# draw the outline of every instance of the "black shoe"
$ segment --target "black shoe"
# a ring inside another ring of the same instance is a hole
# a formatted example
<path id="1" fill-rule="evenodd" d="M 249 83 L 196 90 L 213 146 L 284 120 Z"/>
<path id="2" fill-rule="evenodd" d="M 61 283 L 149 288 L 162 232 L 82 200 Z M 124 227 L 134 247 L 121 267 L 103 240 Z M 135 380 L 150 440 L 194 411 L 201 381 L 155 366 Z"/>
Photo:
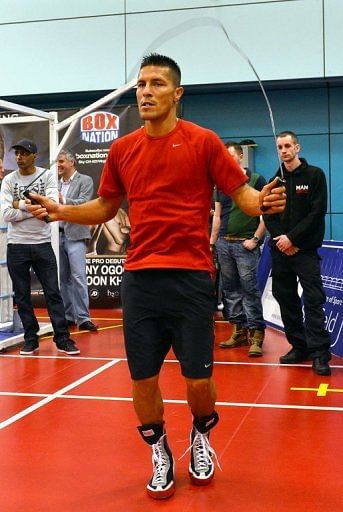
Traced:
<path id="1" fill-rule="evenodd" d="M 96 331 L 98 330 L 98 326 L 96 325 L 91 321 L 86 321 L 84 322 L 78 326 L 80 330 Z"/>
<path id="2" fill-rule="evenodd" d="M 56 345 L 59 352 L 63 352 L 69 355 L 75 355 L 80 354 L 80 351 L 77 347 L 74 341 L 70 339 L 61 339 L 63 340 L 56 341 Z"/>
<path id="3" fill-rule="evenodd" d="M 331 375 L 331 371 L 330 367 L 326 358 L 320 357 L 314 357 L 312 367 L 314 372 L 319 375 Z"/>
<path id="4" fill-rule="evenodd" d="M 288 353 L 283 356 L 281 356 L 279 360 L 280 364 L 294 364 L 302 362 L 308 360 L 308 353 L 295 348 L 292 348 Z"/>
<path id="5" fill-rule="evenodd" d="M 32 354 L 39 349 L 39 346 L 38 341 L 26 341 L 23 346 L 19 353 L 22 355 L 30 355 Z"/>

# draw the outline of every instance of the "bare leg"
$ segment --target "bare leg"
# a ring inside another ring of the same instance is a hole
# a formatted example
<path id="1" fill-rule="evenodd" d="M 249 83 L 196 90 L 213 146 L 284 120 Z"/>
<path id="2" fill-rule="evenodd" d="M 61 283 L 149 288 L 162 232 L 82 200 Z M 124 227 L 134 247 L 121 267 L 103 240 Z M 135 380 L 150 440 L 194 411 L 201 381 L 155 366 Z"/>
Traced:
<path id="1" fill-rule="evenodd" d="M 189 466 L 189 475 L 192 483 L 196 485 L 207 485 L 212 481 L 215 470 L 212 458 L 214 451 L 209 442 L 209 437 L 210 431 L 217 423 L 219 418 L 217 413 L 214 409 L 216 398 L 216 391 L 213 379 L 211 377 L 202 379 L 186 379 L 187 387 L 187 397 L 189 405 L 193 414 L 193 426 L 190 437 L 191 447 L 191 454 Z"/>
<path id="2" fill-rule="evenodd" d="M 208 416 L 212 414 L 214 410 L 216 398 L 216 391 L 215 384 L 211 376 L 210 378 L 200 379 L 192 379 L 186 378 L 187 390 L 187 397 L 188 403 L 195 418 L 202 418 Z"/>
<path id="3" fill-rule="evenodd" d="M 163 418 L 164 408 L 158 381 L 159 374 L 151 378 L 133 381 L 133 402 L 136 413 L 142 425 L 137 428 L 143 440 L 152 447 L 153 473 L 151 478 L 147 486 L 147 494 L 154 499 L 165 499 L 173 495 L 174 491 L 174 460 L 168 444 Z"/>
<path id="4" fill-rule="evenodd" d="M 147 379 L 137 380 L 133 380 L 133 402 L 136 414 L 142 425 L 153 424 L 163 424 L 164 406 L 158 382 L 159 378 L 159 374 L 155 376 Z"/>

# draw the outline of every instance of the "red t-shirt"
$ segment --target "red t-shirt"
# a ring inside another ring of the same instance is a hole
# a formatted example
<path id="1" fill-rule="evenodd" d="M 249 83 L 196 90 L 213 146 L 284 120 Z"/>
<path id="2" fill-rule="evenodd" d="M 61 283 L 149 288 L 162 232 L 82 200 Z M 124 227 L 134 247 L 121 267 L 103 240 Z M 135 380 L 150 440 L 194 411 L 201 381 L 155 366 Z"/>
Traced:
<path id="1" fill-rule="evenodd" d="M 131 227 L 129 248 L 125 266 L 126 270 L 133 270 L 159 268 L 204 270 L 212 272 L 213 266 L 209 243 L 209 213 L 211 206 L 214 184 L 227 195 L 246 182 L 247 178 L 233 159 L 216 133 L 184 120 L 179 120 L 174 130 L 163 137 L 150 137 L 143 127 L 115 141 L 112 145 L 102 173 L 98 195 L 108 199 L 127 194 Z"/>

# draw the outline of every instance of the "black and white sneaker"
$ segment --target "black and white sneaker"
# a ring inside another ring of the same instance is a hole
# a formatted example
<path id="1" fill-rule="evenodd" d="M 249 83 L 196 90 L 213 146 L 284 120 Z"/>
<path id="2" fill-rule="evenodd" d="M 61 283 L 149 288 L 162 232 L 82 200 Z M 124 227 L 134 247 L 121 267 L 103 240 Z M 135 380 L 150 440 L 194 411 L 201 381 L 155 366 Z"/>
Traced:
<path id="1" fill-rule="evenodd" d="M 39 346 L 38 341 L 25 341 L 23 346 L 20 351 L 20 354 L 23 355 L 30 355 L 32 354 L 39 349 Z"/>
<path id="2" fill-rule="evenodd" d="M 80 351 L 73 340 L 69 338 L 61 340 L 57 341 L 56 342 L 57 349 L 59 352 L 63 352 L 69 355 L 75 355 L 80 354 Z"/>
<path id="3" fill-rule="evenodd" d="M 175 490 L 174 481 L 174 462 L 172 454 L 167 443 L 166 434 L 163 434 L 157 442 L 156 444 L 151 445 L 152 449 L 152 454 L 153 474 L 147 486 L 147 494 L 154 499 L 163 499 L 168 498 L 173 495 Z"/>
<path id="4" fill-rule="evenodd" d="M 191 445 L 190 450 L 191 454 L 189 468 L 189 475 L 192 483 L 196 485 L 206 485 L 210 483 L 213 478 L 215 470 L 212 458 L 215 453 L 209 442 L 209 432 L 204 433 L 200 433 L 195 426 L 193 426 L 190 437 Z"/>

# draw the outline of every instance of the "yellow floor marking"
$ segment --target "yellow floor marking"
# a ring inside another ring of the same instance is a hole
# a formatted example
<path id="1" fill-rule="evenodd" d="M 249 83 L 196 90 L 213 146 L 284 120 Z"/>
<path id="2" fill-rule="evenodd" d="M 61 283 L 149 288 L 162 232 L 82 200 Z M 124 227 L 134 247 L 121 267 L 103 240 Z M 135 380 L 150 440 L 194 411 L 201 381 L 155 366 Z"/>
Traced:
<path id="1" fill-rule="evenodd" d="M 293 391 L 313 391 L 317 392 L 317 396 L 327 396 L 327 393 L 331 392 L 332 393 L 343 393 L 343 389 L 338 389 L 340 388 L 334 389 L 329 389 L 329 384 L 325 383 L 321 383 L 318 388 L 309 388 L 291 387 L 290 389 Z"/>

